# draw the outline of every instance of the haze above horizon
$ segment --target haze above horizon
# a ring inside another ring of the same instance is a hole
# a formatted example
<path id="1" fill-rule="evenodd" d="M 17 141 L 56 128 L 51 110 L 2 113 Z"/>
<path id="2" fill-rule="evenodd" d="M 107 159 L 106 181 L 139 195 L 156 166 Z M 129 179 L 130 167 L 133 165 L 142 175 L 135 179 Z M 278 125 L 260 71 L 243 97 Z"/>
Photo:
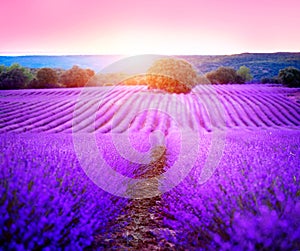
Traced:
<path id="1" fill-rule="evenodd" d="M 174 1 L 168 0 L 161 1 L 157 0 L 149 1 L 145 0 L 111 1 L 105 0 L 101 1 L 93 0 L 80 1 L 62 0 L 46 0 L 42 1 L 32 0 L 17 0 L 13 1 L 1 1 L 0 6 L 0 21 L 3 25 L 1 30 L 0 55 L 127 55 L 153 54 L 168 55 L 227 55 L 248 53 L 300 52 L 300 34 L 298 30 L 300 26 L 300 19 L 298 13 L 300 6 L 300 1 L 294 0 L 277 1 L 265 0 L 242 1 L 236 0 L 223 1 L 213 0 L 209 1 L 199 0 Z"/>

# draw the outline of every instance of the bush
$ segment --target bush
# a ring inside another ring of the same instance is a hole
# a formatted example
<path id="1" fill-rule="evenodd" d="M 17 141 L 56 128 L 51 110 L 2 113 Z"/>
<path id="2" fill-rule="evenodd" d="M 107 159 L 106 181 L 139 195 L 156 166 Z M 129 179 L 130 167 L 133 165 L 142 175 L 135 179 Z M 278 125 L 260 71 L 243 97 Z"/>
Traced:
<path id="1" fill-rule="evenodd" d="M 241 66 L 237 71 L 237 73 L 236 71 L 237 75 L 241 77 L 241 81 L 246 82 L 248 82 L 252 80 L 253 78 L 254 77 L 250 74 L 250 70 L 249 68 L 245 66 Z"/>
<path id="2" fill-rule="evenodd" d="M 28 79 L 21 69 L 13 69 L 7 72 L 2 72 L 0 75 L 0 89 L 19 89 L 24 88 L 26 84 Z"/>
<path id="3" fill-rule="evenodd" d="M 206 74 L 207 79 L 213 84 L 221 84 L 238 83 L 242 82 L 242 81 L 241 77 L 238 77 L 236 70 L 230 67 L 219 67 L 217 70 L 213 71 L 210 72 Z"/>
<path id="4" fill-rule="evenodd" d="M 90 78 L 94 76 L 95 74 L 96 73 L 92 70 L 88 68 L 85 70 L 88 77 Z"/>
<path id="5" fill-rule="evenodd" d="M 185 94 L 190 92 L 191 91 L 191 87 L 188 86 L 176 79 L 168 76 L 163 75 L 151 74 L 147 74 L 147 79 L 148 89 L 159 89 L 165 91 L 169 93 L 174 93 L 178 94 L 183 93 Z"/>
<path id="6" fill-rule="evenodd" d="M 270 83 L 271 84 L 279 84 L 280 82 L 278 78 L 276 77 L 270 78 L 264 77 L 266 78 L 262 78 L 260 82 L 264 84 Z"/>
<path id="7" fill-rule="evenodd" d="M 288 68 L 281 69 L 279 72 L 278 77 L 281 83 L 290 87 L 299 87 L 300 85 L 300 70 L 296 68 L 292 67 L 286 67 Z"/>
<path id="8" fill-rule="evenodd" d="M 4 65 L 0 65 L 0 74 L 5 71 L 6 67 Z"/>
<path id="9" fill-rule="evenodd" d="M 160 89 L 172 93 L 186 93 L 190 92 L 193 87 L 197 84 L 197 72 L 194 70 L 192 65 L 186 61 L 181 59 L 169 58 L 163 58 L 165 59 L 160 59 L 154 62 L 152 66 L 148 69 L 147 74 L 147 84 L 150 89 Z"/>
<path id="10" fill-rule="evenodd" d="M 21 67 L 19 64 L 14 64 L 8 67 L 2 66 L 1 65 L 0 74 L 0 89 L 18 89 L 25 88 L 26 85 L 33 77 L 28 68 Z"/>
<path id="11" fill-rule="evenodd" d="M 56 71 L 54 69 L 50 68 L 42 68 L 36 71 L 36 78 L 32 79 L 27 86 L 27 88 L 57 88 L 61 86 L 58 83 L 58 75 Z"/>
<path id="12" fill-rule="evenodd" d="M 35 78 L 33 79 L 28 83 L 26 87 L 29 89 L 43 89 L 58 88 L 62 88 L 63 86 L 58 83 L 49 83 L 42 85 L 41 86 L 40 82 Z"/>
<path id="13" fill-rule="evenodd" d="M 55 70 L 54 70 L 50 68 L 42 68 L 37 71 L 36 77 L 38 81 L 42 86 L 48 84 L 57 84 L 58 82 L 58 76 Z"/>
<path id="14" fill-rule="evenodd" d="M 63 73 L 62 74 L 60 78 L 60 82 L 67 87 L 81 87 L 85 86 L 85 85 L 94 74 L 94 71 L 87 69 L 86 70 L 81 68 L 77 66 L 73 66 L 72 68 L 68 70 Z"/>

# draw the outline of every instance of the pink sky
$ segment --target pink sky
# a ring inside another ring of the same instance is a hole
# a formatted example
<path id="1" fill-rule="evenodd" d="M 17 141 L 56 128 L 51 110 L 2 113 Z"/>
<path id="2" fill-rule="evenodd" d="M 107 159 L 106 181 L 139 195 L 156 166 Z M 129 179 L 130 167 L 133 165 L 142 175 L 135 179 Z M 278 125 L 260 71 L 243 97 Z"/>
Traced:
<path id="1" fill-rule="evenodd" d="M 230 54 L 244 52 L 253 52 L 300 51 L 300 18 L 299 14 L 300 6 L 300 0 L 228 0 L 185 0 L 181 1 L 171 0 L 60 0 L 13 0 L 7 1 L 1 0 L 0 5 L 0 21 L 1 25 L 0 46 L 0 54 L 125 54 L 130 55 L 145 54 Z"/>

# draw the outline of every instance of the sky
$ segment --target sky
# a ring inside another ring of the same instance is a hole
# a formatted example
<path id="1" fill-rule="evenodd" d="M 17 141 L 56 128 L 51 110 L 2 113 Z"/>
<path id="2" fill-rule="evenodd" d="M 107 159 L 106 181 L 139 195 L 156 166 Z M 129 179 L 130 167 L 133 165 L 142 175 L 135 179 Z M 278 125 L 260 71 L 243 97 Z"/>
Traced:
<path id="1" fill-rule="evenodd" d="M 299 13 L 300 5 L 300 0 L 185 0 L 181 1 L 171 0 L 15 0 L 7 1 L 0 0 L 0 54 L 27 54 L 53 54 L 57 55 L 78 54 L 107 54 L 128 55 L 151 54 L 178 55 L 224 55 L 248 52 L 274 52 L 283 51 L 300 52 L 300 17 Z"/>

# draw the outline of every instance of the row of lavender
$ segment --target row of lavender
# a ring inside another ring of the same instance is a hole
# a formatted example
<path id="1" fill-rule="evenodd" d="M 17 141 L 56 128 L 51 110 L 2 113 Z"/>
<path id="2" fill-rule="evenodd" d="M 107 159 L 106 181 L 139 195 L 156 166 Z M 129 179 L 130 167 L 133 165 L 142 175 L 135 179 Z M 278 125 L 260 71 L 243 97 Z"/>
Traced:
<path id="1" fill-rule="evenodd" d="M 110 232 L 109 225 L 121 212 L 126 200 L 115 197 L 105 192 L 92 183 L 80 167 L 73 150 L 71 138 L 60 135 L 30 134 L 1 134 L 0 144 L 0 250 L 81 250 L 91 246 L 96 234 L 106 234 Z"/>
<path id="2" fill-rule="evenodd" d="M 164 229 L 160 234 L 160 238 L 165 238 L 178 249 L 191 250 L 209 250 L 213 249 L 228 250 L 295 250 L 300 248 L 300 147 L 299 130 L 268 130 L 252 132 L 232 132 L 227 134 L 226 145 L 218 168 L 212 177 L 205 184 L 199 184 L 198 179 L 201 175 L 201 168 L 205 161 L 202 151 L 207 152 L 210 147 L 204 142 L 201 148 L 197 168 L 175 189 L 163 195 L 164 205 L 161 212 L 164 217 Z M 72 140 L 70 136 L 61 134 L 26 134 L 1 134 L 0 211 L 0 246 L 5 249 L 30 250 L 43 247 L 47 250 L 81 250 L 91 245 L 95 235 L 110 235 L 110 225 L 122 211 L 123 206 L 129 201 L 105 193 L 90 181 L 80 167 L 72 147 Z M 169 161 L 173 158 L 174 153 L 169 146 L 166 154 Z"/>
<path id="3" fill-rule="evenodd" d="M 300 245 L 300 144 L 299 131 L 277 130 L 267 130 L 269 131 L 229 133 L 226 140 L 226 147 L 217 170 L 207 183 L 201 185 L 196 181 L 200 174 L 197 168 L 188 178 L 175 189 L 163 196 L 165 205 L 163 209 L 164 222 L 172 231 L 162 231 L 162 237 L 176 244 L 176 248 L 182 250 L 298 250 Z"/>
<path id="4" fill-rule="evenodd" d="M 163 230 L 160 238 L 166 238 L 175 245 L 177 249 L 191 249 L 256 250 L 294 250 L 300 248 L 300 182 L 300 171 L 299 104 L 290 98 L 296 91 L 285 88 L 259 87 L 254 85 L 242 86 L 229 86 L 199 87 L 196 92 L 186 95 L 169 95 L 149 92 L 140 87 L 117 87 L 106 91 L 89 89 L 82 92 L 79 100 L 80 90 L 69 90 L 13 91 L 1 92 L 1 100 L 0 181 L 0 238 L 1 248 L 8 249 L 27 250 L 37 248 L 48 250 L 62 249 L 69 250 L 80 250 L 91 245 L 94 236 L 111 233 L 109 221 L 114 221 L 128 201 L 105 193 L 90 181 L 81 168 L 75 154 L 71 135 L 63 132 L 72 132 L 72 125 L 79 132 L 88 132 L 95 113 L 100 132 L 108 132 L 113 130 L 109 122 L 114 117 L 113 125 L 122 133 L 129 125 L 130 131 L 157 130 L 167 131 L 174 126 L 166 114 L 156 112 L 161 110 L 174 115 L 179 124 L 179 128 L 195 128 L 200 125 L 204 128 L 232 127 L 239 130 L 228 130 L 224 152 L 219 167 L 207 183 L 200 185 L 196 178 L 201 177 L 201 167 L 205 162 L 205 154 L 217 145 L 209 145 L 203 136 L 195 171 L 175 189 L 163 195 L 165 226 L 174 231 Z M 167 163 L 172 164 L 177 153 L 175 143 L 167 146 Z M 106 144 L 108 162 L 120 161 L 112 153 L 117 154 Z M 120 173 L 129 174 L 128 165 L 123 164 L 117 168 Z M 155 108 L 150 113 L 138 113 L 140 106 Z M 199 104 L 204 103 L 214 111 L 208 116 Z M 213 102 L 212 98 L 223 105 L 225 113 L 218 111 L 219 106 Z M 132 122 L 126 118 L 136 114 L 140 114 Z M 15 134 L 10 131 L 21 132 L 28 130 L 30 133 Z M 73 121 L 74 108 L 77 104 L 76 117 Z M 173 101 L 180 109 L 171 105 Z M 257 129 L 249 132 L 247 128 Z M 56 135 L 49 132 L 61 132 Z"/>
<path id="5" fill-rule="evenodd" d="M 235 85 L 225 86 L 219 85 L 209 86 L 197 86 L 192 93 L 185 95 L 154 93 L 145 89 L 145 87 L 110 87 L 98 89 L 89 88 L 81 90 L 73 89 L 48 90 L 32 91 L 28 90 L 22 91 L 11 91 L 1 92 L 0 133 L 9 131 L 20 132 L 28 131 L 33 132 L 75 132 L 91 132 L 95 130 L 100 133 L 106 133 L 111 131 L 119 133 L 128 130 L 145 132 L 160 129 L 167 134 L 175 120 L 182 127 L 188 126 L 194 130 L 212 131 L 216 129 L 225 129 L 230 128 L 235 129 L 246 128 L 250 129 L 271 127 L 284 128 L 297 128 L 300 124 L 299 105 L 293 98 L 297 89 L 279 87 L 252 85 L 243 86 Z M 157 112 L 148 113 L 149 107 Z M 76 108 L 76 117 L 74 120 L 74 112 Z"/>

